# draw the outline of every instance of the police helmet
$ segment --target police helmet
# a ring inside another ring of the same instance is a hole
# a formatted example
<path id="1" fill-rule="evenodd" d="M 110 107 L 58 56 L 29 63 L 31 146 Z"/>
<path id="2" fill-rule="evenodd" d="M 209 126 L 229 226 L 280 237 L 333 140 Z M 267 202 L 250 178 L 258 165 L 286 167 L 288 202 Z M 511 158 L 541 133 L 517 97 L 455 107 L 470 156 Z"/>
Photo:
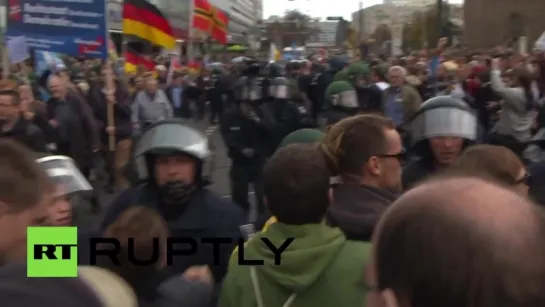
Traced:
<path id="1" fill-rule="evenodd" d="M 433 137 L 446 136 L 451 136 L 460 137 L 468 141 L 475 141 L 477 137 L 478 122 L 475 114 L 471 108 L 463 101 L 449 96 L 438 96 L 425 101 L 413 117 L 411 123 L 411 129 L 412 145 L 415 146 L 422 141 L 426 140 Z"/>
<path id="2" fill-rule="evenodd" d="M 271 96 L 277 99 L 287 99 L 291 96 L 290 89 L 290 82 L 287 78 L 281 77 L 276 77 L 278 78 L 274 78 L 271 82 L 271 86 L 272 90 L 270 90 Z"/>
<path id="3" fill-rule="evenodd" d="M 330 84 L 327 88 L 325 92 L 325 96 L 326 102 L 330 105 L 335 107 L 339 107 L 347 109 L 354 109 L 359 107 L 356 90 L 351 84 L 345 81 L 335 81 Z"/>
<path id="4" fill-rule="evenodd" d="M 93 190 L 92 186 L 85 177 L 79 170 L 74 161 L 70 157 L 59 155 L 43 155 L 36 160 L 36 161 L 40 166 L 44 168 L 46 172 L 56 186 L 56 190 L 54 196 L 59 196 L 66 195 L 78 192 L 89 192 Z"/>
<path id="5" fill-rule="evenodd" d="M 355 86 L 362 86 L 366 84 L 367 78 L 368 78 L 370 74 L 370 70 L 368 66 L 368 65 L 363 62 L 357 62 L 352 64 L 346 69 L 346 73 L 351 83 Z"/>
<path id="6" fill-rule="evenodd" d="M 197 129 L 187 126 L 180 118 L 158 122 L 154 124 L 144 131 L 134 146 L 133 159 L 136 162 L 134 166 L 139 180 L 146 180 L 153 176 L 152 166 L 149 159 L 155 155 L 168 154 L 184 154 L 195 159 L 197 163 L 196 180 L 202 184 L 211 182 L 211 176 L 213 168 L 214 152 L 210 142 L 206 135 Z"/>
<path id="7" fill-rule="evenodd" d="M 278 77 L 283 76 L 285 75 L 284 68 L 280 63 L 273 62 L 268 65 L 268 71 L 269 77 L 275 78 Z"/>
<path id="8" fill-rule="evenodd" d="M 334 76 L 334 81 L 343 81 L 350 82 L 350 79 L 348 74 L 346 70 L 340 70 L 342 71 L 338 71 Z"/>

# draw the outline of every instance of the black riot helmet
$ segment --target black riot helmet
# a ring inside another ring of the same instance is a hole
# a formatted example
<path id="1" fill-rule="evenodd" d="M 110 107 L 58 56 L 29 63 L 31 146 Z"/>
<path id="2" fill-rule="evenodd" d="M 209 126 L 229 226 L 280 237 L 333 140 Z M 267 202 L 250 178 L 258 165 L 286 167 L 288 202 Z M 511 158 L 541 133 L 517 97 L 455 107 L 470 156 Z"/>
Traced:
<path id="1" fill-rule="evenodd" d="M 247 58 L 245 62 L 245 67 L 242 72 L 242 75 L 250 78 L 259 76 L 261 69 L 260 63 L 255 60 L 251 58 Z"/>
<path id="2" fill-rule="evenodd" d="M 280 77 L 285 75 L 284 67 L 279 63 L 273 62 L 274 63 L 270 63 L 268 67 L 269 69 L 269 77 L 272 78 Z"/>
<path id="3" fill-rule="evenodd" d="M 291 97 L 290 82 L 287 78 L 283 77 L 276 77 L 278 78 L 274 78 L 271 82 L 271 87 L 270 92 L 272 97 L 282 100 L 287 99 Z"/>

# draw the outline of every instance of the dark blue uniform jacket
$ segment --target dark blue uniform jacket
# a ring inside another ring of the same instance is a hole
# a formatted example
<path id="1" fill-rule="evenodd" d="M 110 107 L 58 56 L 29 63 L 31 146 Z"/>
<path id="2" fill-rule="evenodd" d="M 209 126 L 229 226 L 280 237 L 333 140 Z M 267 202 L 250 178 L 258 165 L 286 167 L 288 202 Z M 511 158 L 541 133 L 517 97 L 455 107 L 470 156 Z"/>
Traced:
<path id="1" fill-rule="evenodd" d="M 205 188 L 197 190 L 185 208 L 176 212 L 177 208 L 162 206 L 156 189 L 149 184 L 129 189 L 121 194 L 110 207 L 105 216 L 102 226 L 102 230 L 115 221 L 120 214 L 129 207 L 137 205 L 146 206 L 157 210 L 167 222 L 171 237 L 193 238 L 199 242 L 201 238 L 231 238 L 234 244 L 221 244 L 219 264 L 214 264 L 214 254 L 212 245 L 199 243 L 195 254 L 184 256 L 175 256 L 172 265 L 167 268 L 165 277 L 182 274 L 189 267 L 197 265 L 208 265 L 213 273 L 216 282 L 220 282 L 226 273 L 229 259 L 237 241 L 243 237 L 239 227 L 245 223 L 245 216 L 242 210 L 228 199 L 224 198 Z M 188 246 L 179 246 L 174 249 L 186 249 Z"/>

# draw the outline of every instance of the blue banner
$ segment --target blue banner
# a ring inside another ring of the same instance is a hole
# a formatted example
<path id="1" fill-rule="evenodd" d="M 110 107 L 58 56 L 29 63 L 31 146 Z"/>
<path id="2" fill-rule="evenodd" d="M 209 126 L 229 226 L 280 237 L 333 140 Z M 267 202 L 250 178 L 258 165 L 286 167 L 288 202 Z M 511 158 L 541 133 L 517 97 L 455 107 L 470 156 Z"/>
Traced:
<path id="1" fill-rule="evenodd" d="M 108 41 L 106 19 L 106 0 L 10 0 L 7 10 L 8 20 L 7 39 L 24 35 L 29 48 L 78 56 L 101 58 L 107 58 L 108 54 L 107 49 Z"/>
<path id="2" fill-rule="evenodd" d="M 58 70 L 60 67 L 64 67 L 65 65 L 59 54 L 51 52 L 41 51 L 36 51 L 34 55 L 35 65 L 35 72 L 38 77 L 42 76 L 45 72 L 49 70 L 54 72 Z M 42 99 L 42 101 L 48 101 L 50 97 L 49 93 L 43 88 L 39 87 L 39 91 Z"/>

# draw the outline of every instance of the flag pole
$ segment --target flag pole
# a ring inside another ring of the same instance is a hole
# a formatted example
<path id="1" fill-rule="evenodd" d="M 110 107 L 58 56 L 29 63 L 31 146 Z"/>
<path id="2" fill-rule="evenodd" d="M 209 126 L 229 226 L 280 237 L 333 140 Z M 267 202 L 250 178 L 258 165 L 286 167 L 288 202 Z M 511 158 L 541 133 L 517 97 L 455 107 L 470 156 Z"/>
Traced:
<path id="1" fill-rule="evenodd" d="M 105 38 L 106 55 L 105 64 L 111 72 L 105 79 L 105 83 L 107 106 L 107 127 L 115 127 L 115 109 L 114 107 L 116 86 L 114 76 L 115 72 L 112 61 L 110 57 L 110 43 L 113 42 L 110 36 L 109 27 L 109 21 L 107 15 L 105 14 Z M 108 133 L 108 146 L 109 152 L 116 152 L 116 135 L 113 133 Z M 105 5 L 105 10 L 108 10 L 106 2 Z"/>
<path id="2" fill-rule="evenodd" d="M 190 0 L 190 8 L 189 12 L 190 12 L 189 16 L 188 29 L 187 34 L 188 32 L 188 39 L 186 51 L 186 65 L 192 62 L 193 60 L 193 22 L 195 6 L 195 0 Z"/>

